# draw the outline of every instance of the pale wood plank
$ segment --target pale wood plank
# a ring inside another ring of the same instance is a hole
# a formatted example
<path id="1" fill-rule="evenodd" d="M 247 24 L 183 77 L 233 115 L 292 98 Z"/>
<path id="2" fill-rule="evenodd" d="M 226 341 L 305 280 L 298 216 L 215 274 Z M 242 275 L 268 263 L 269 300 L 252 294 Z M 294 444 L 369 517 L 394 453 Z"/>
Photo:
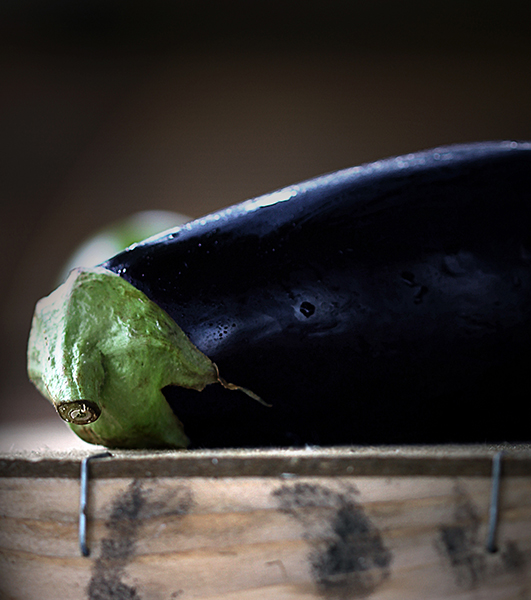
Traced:
<path id="1" fill-rule="evenodd" d="M 207 477 L 115 478 L 93 479 L 91 489 L 89 544 L 94 552 L 89 559 L 79 556 L 77 533 L 78 481 L 68 478 L 0 478 L 0 587 L 2 598 L 16 599 L 81 598 L 92 600 L 106 597 L 155 599 L 187 598 L 230 599 L 337 599 L 367 597 L 378 599 L 404 598 L 501 599 L 530 597 L 531 585 L 531 477 L 520 476 L 503 479 L 499 533 L 500 551 L 492 555 L 485 551 L 490 488 L 489 477 L 365 477 L 245 477 L 213 478 Z"/>

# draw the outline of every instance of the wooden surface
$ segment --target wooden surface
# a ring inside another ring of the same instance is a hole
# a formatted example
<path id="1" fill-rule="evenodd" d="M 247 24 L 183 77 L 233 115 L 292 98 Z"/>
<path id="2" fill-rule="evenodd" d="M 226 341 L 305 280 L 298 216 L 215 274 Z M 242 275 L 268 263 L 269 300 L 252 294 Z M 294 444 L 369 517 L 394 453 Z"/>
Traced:
<path id="1" fill-rule="evenodd" d="M 389 448 L 232 452 L 126 452 L 91 464 L 88 541 L 92 556 L 81 557 L 78 544 L 79 465 L 84 453 L 12 454 L 0 456 L 0 597 L 8 599 L 144 599 L 163 600 L 196 598 L 233 600 L 316 599 L 344 600 L 350 598 L 403 599 L 531 599 L 531 453 L 528 447 L 507 447 L 502 470 L 497 553 L 486 552 L 491 484 L 490 467 L 496 448 Z"/>

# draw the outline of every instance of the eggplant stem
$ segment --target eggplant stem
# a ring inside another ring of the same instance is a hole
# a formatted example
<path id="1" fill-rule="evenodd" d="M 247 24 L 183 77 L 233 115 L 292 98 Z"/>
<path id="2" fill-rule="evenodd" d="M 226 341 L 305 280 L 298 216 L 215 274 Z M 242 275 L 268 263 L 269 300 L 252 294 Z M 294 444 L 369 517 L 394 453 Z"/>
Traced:
<path id="1" fill-rule="evenodd" d="M 217 379 L 222 386 L 227 389 L 235 391 L 240 391 L 258 402 L 264 406 L 268 407 L 272 407 L 272 405 L 266 402 L 259 396 L 250 390 L 244 387 L 228 382 L 220 376 L 218 367 L 215 363 L 211 363 L 213 364 L 217 374 Z"/>

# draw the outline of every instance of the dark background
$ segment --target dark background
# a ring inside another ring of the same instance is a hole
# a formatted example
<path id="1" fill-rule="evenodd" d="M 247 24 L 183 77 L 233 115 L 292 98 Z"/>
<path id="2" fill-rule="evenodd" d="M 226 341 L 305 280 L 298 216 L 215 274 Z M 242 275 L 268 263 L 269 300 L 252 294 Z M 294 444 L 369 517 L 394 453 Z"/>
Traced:
<path id="1" fill-rule="evenodd" d="M 531 2 L 449 1 L 441 2 L 384 0 L 300 2 L 260 1 L 246 2 L 94 0 L 4 0 L 0 6 L 0 284 L 0 422 L 55 418 L 53 409 L 28 383 L 25 371 L 26 342 L 35 301 L 55 288 L 60 269 L 76 246 L 97 229 L 141 209 L 172 209 L 196 217 L 222 207 L 322 173 L 381 158 L 444 144 L 490 139 L 531 139 Z"/>

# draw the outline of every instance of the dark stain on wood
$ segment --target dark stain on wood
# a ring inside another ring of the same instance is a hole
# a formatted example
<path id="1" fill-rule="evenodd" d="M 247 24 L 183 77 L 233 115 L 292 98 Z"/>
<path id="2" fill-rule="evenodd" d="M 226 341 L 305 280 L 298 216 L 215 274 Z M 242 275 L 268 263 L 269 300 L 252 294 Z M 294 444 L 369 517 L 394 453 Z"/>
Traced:
<path id="1" fill-rule="evenodd" d="M 452 525 L 444 525 L 439 528 L 439 538 L 436 545 L 451 566 L 457 585 L 468 590 L 476 587 L 483 578 L 485 569 L 485 549 L 479 538 L 480 519 L 475 506 L 465 491 L 456 485 L 455 492 L 455 505 Z"/>
<path id="2" fill-rule="evenodd" d="M 298 483 L 294 485 L 285 485 L 275 490 L 274 495 L 279 503 L 281 511 L 288 513 L 300 522 L 304 528 L 304 535 L 313 547 L 309 557 L 311 571 L 318 590 L 322 597 L 333 600 L 345 600 L 349 598 L 364 598 L 370 596 L 381 583 L 389 577 L 392 554 L 385 546 L 379 531 L 366 514 L 362 506 L 356 499 L 357 491 L 351 485 L 337 491 L 318 484 Z"/>
<path id="3" fill-rule="evenodd" d="M 110 517 L 106 524 L 108 535 L 101 541 L 101 552 L 94 564 L 92 575 L 88 588 L 88 600 L 141 600 L 139 593 L 134 587 L 124 582 L 125 568 L 134 559 L 137 539 L 143 520 L 162 514 L 169 515 L 186 515 L 193 505 L 193 497 L 191 492 L 186 486 L 171 492 L 171 498 L 151 498 L 152 490 L 143 486 L 139 480 L 133 480 L 125 492 L 116 499 L 113 505 Z M 178 597 L 183 591 L 178 590 L 172 597 Z"/>
<path id="4" fill-rule="evenodd" d="M 122 581 L 126 565 L 131 561 L 134 555 L 136 540 L 141 521 L 139 517 L 141 511 L 146 502 L 146 496 L 139 481 L 134 479 L 124 494 L 117 498 L 113 506 L 110 517 L 106 524 L 109 534 L 102 542 L 100 556 L 95 562 L 91 579 L 88 588 L 88 594 L 89 600 L 107 600 L 111 598 L 118 600 L 141 600 L 135 588 Z"/>
<path id="5" fill-rule="evenodd" d="M 488 582 L 507 575 L 516 576 L 527 573 L 529 559 L 526 552 L 523 552 L 515 541 L 508 539 L 503 542 L 497 552 L 488 552 L 486 545 L 486 529 L 485 519 L 481 519 L 476 506 L 466 491 L 460 485 L 455 485 L 455 500 L 453 522 L 439 527 L 438 538 L 435 545 L 439 552 L 444 558 L 446 564 L 450 565 L 456 585 L 464 590 L 470 590 L 488 585 Z M 522 593 L 528 588 L 524 587 Z"/>
<path id="6" fill-rule="evenodd" d="M 524 553 L 520 549 L 517 543 L 514 541 L 509 540 L 504 546 L 500 554 L 504 566 L 507 571 L 513 573 L 525 572 L 528 562 Z"/>

